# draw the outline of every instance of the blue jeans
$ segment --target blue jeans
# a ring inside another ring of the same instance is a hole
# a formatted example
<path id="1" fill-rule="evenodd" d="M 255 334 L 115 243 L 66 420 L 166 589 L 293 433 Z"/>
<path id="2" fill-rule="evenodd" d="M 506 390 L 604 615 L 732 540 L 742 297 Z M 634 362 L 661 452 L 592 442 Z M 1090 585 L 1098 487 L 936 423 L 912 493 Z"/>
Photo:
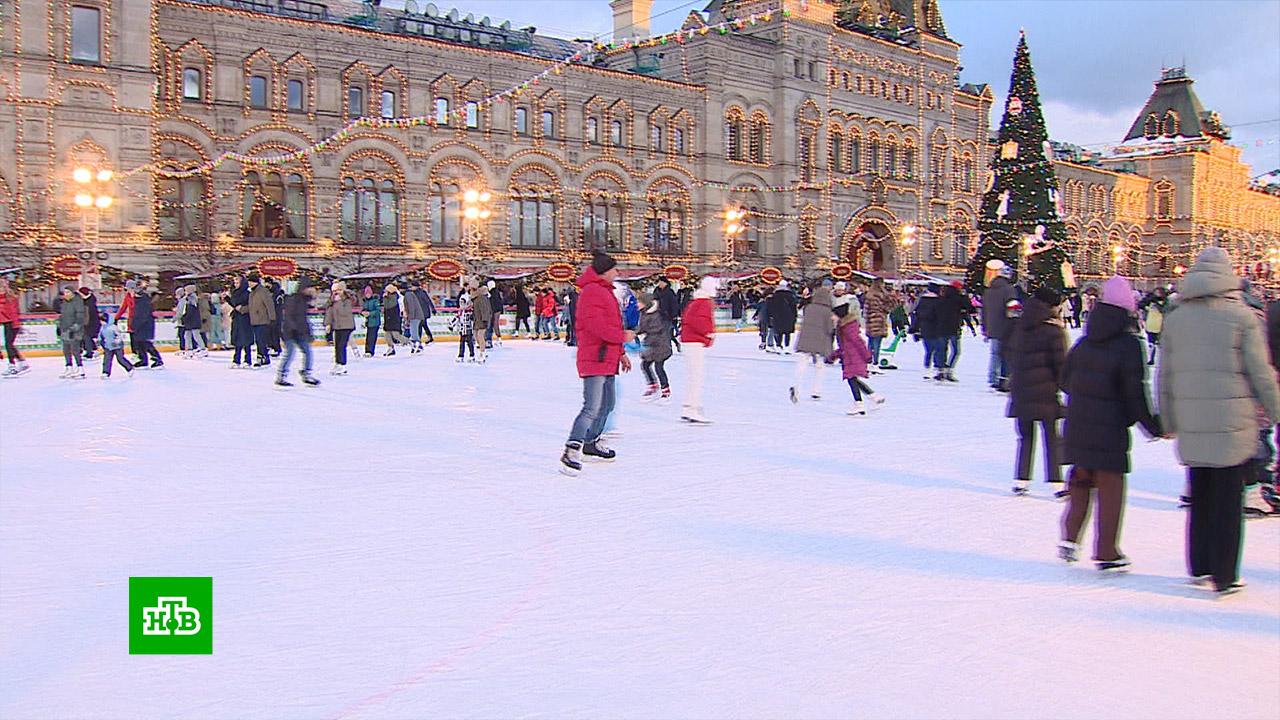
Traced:
<path id="1" fill-rule="evenodd" d="M 263 365 L 270 364 L 270 358 L 267 352 L 270 326 L 266 325 L 254 325 L 252 328 L 254 340 L 259 358 L 258 362 Z"/>
<path id="2" fill-rule="evenodd" d="M 952 336 L 948 336 L 943 343 L 943 355 L 944 367 L 951 368 L 955 368 L 960 352 L 960 333 Z"/>
<path id="3" fill-rule="evenodd" d="M 306 340 L 285 339 L 285 350 L 278 371 L 279 378 L 284 378 L 287 374 L 291 362 L 296 352 L 300 351 L 304 359 L 304 365 L 302 373 L 309 374 L 312 369 L 312 350 L 310 342 Z"/>
<path id="4" fill-rule="evenodd" d="M 988 342 L 990 349 L 990 353 L 988 375 L 988 381 L 989 385 L 995 386 L 1007 377 L 1008 373 L 1007 368 L 1007 364 L 1002 356 L 1001 349 L 1001 344 L 999 340 L 995 338 L 990 338 Z"/>
<path id="5" fill-rule="evenodd" d="M 879 360 L 881 347 L 884 337 L 874 337 L 868 336 L 868 348 L 872 357 L 872 367 L 879 367 Z"/>
<path id="6" fill-rule="evenodd" d="M 583 443 L 594 442 L 603 430 L 606 420 L 613 410 L 616 398 L 615 389 L 616 376 L 608 375 L 606 376 L 591 376 L 583 378 L 583 407 L 575 419 L 570 433 L 569 440 Z"/>

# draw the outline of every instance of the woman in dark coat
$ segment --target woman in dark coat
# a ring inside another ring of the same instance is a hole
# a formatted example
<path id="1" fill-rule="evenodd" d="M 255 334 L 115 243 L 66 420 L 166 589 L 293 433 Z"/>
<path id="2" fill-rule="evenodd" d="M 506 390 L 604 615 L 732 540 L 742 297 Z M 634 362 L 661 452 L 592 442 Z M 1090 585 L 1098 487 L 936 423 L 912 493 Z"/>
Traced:
<path id="1" fill-rule="evenodd" d="M 1065 362 L 1066 340 L 1065 329 L 1057 315 L 1060 296 L 1050 288 L 1042 288 L 1026 301 L 1021 318 L 1011 325 L 1009 332 L 1010 398 L 1006 416 L 1015 419 L 1019 441 L 1013 493 L 1027 495 L 1035 444 L 1035 425 L 1039 424 L 1044 439 L 1046 481 L 1054 485 L 1056 497 L 1065 498 L 1067 493 L 1061 489 L 1061 477 L 1057 457 L 1058 434 L 1057 422 L 1062 410 L 1058 395 L 1062 369 Z"/>
<path id="2" fill-rule="evenodd" d="M 164 364 L 162 359 L 154 344 L 155 333 L 154 296 L 158 292 L 153 289 L 148 289 L 137 294 L 135 301 L 133 313 L 133 328 L 131 332 L 131 341 L 135 343 L 139 353 L 138 367 L 146 367 L 161 368 Z"/>
<path id="3" fill-rule="evenodd" d="M 515 288 L 513 301 L 515 306 L 516 317 L 515 332 L 518 338 L 522 324 L 526 334 L 532 334 L 529 324 L 529 318 L 531 314 L 530 301 L 522 284 L 518 284 Z"/>
<path id="4" fill-rule="evenodd" d="M 92 358 L 95 351 L 95 341 L 101 328 L 101 321 L 99 315 L 97 300 L 91 289 L 87 287 L 80 287 L 79 293 L 83 300 L 86 314 L 86 321 L 84 337 L 82 341 L 84 358 Z"/>
<path id="5" fill-rule="evenodd" d="M 778 346 L 783 352 L 790 354 L 790 342 L 791 336 L 794 332 L 797 318 L 797 302 L 795 296 L 789 288 L 789 284 L 784 279 L 770 297 L 768 304 L 768 315 L 770 326 Z"/>
<path id="6" fill-rule="evenodd" d="M 1063 517 L 1060 556 L 1069 563 L 1077 559 L 1079 536 L 1089 513 L 1092 491 L 1097 491 L 1098 507 L 1094 559 L 1101 570 L 1114 571 L 1128 566 L 1128 561 L 1117 547 L 1125 496 L 1125 475 L 1129 470 L 1130 426 L 1138 422 L 1152 436 L 1162 435 L 1159 422 L 1152 414 L 1148 396 L 1141 344 L 1135 335 L 1137 328 L 1136 307 L 1128 281 L 1118 275 L 1105 282 L 1101 299 L 1088 319 L 1086 332 L 1067 357 L 1060 382 L 1069 399 L 1064 426 L 1063 462 L 1073 465 L 1070 475 L 1070 503 Z"/>
<path id="7" fill-rule="evenodd" d="M 253 331 L 248 312 L 250 291 L 245 276 L 239 276 L 236 280 L 237 284 L 230 293 L 228 300 L 233 309 L 231 328 L 231 342 L 234 348 L 233 363 L 232 368 L 251 367 L 253 363 L 252 350 L 254 343 Z"/>

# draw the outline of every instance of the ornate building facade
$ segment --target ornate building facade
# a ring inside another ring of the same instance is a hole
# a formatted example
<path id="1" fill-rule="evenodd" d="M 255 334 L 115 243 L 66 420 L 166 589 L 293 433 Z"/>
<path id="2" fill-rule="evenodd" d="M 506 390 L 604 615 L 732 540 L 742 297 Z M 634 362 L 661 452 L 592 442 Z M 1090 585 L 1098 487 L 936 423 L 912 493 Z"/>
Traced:
<path id="1" fill-rule="evenodd" d="M 960 45 L 947 36 L 935 0 L 714 0 L 675 34 L 648 40 L 648 0 L 613 0 L 616 31 L 611 46 L 563 40 L 410 1 L 404 10 L 305 0 L 12 0 L 1 5 L 0 118 L 0 227 L 10 264 L 23 264 L 90 245 L 109 252 L 108 264 L 150 274 L 208 268 L 275 255 L 350 270 L 387 263 L 450 257 L 523 266 L 583 258 L 590 248 L 604 247 L 634 266 L 763 267 L 819 268 L 842 258 L 885 273 L 906 265 L 958 270 L 971 246 L 991 95 L 985 87 L 957 84 Z M 113 169 L 111 207 L 83 210 L 74 203 L 74 168 Z M 728 206 L 749 211 L 744 231 L 727 243 L 720 219 Z M 463 216 L 469 189 L 488 193 L 483 221 Z M 921 243 L 902 249 L 895 242 L 906 225 L 918 226 Z M 361 117 L 387 120 L 369 128 L 350 124 Z"/>

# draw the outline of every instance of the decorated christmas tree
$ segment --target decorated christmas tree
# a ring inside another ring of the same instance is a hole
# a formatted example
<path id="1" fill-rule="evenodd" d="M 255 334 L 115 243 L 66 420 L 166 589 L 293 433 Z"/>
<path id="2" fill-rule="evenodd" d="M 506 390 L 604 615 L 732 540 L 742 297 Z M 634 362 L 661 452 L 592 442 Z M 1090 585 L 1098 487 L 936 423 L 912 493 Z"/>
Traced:
<path id="1" fill-rule="evenodd" d="M 998 260 L 1015 269 L 1030 291 L 1046 285 L 1060 291 L 1075 284 L 1065 251 L 1066 229 L 1060 218 L 1058 186 L 1027 43 L 1023 33 L 1018 42 L 1005 110 L 999 131 L 996 150 L 987 173 L 979 220 L 980 244 L 967 272 L 966 284 L 971 292 L 981 292 L 986 284 L 990 260 Z"/>

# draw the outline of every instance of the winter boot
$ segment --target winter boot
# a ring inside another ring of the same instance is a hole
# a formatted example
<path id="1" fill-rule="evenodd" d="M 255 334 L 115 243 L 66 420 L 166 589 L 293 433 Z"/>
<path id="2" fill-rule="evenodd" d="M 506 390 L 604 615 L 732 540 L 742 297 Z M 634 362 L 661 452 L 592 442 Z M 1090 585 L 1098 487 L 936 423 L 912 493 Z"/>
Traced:
<path id="1" fill-rule="evenodd" d="M 1059 542 L 1058 547 L 1058 557 L 1062 560 L 1068 563 L 1073 563 L 1078 560 L 1079 544 L 1071 541 L 1064 540 Z"/>
<path id="2" fill-rule="evenodd" d="M 616 456 L 616 452 L 606 446 L 601 438 L 598 438 L 594 441 L 585 443 L 582 447 L 581 451 L 583 459 L 589 459 L 608 462 L 614 460 Z"/>
<path id="3" fill-rule="evenodd" d="M 564 451 L 560 460 L 561 464 L 560 473 L 570 476 L 577 476 L 580 472 L 582 468 L 582 443 L 575 441 L 569 441 L 566 445 Z"/>

